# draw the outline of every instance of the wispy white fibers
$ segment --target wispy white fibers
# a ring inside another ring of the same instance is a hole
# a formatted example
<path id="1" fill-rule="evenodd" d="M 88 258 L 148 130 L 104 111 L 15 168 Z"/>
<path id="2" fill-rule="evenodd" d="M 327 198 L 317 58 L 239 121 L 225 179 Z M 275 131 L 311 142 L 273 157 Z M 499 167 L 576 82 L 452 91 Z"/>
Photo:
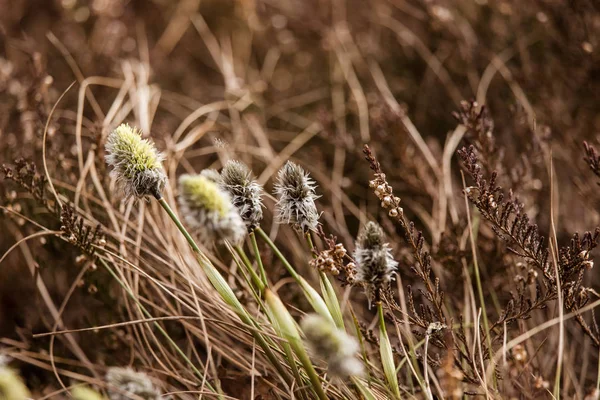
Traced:
<path id="1" fill-rule="evenodd" d="M 385 236 L 381 227 L 376 222 L 368 222 L 361 231 L 356 242 L 354 254 L 354 258 L 357 268 L 356 282 L 364 286 L 370 301 L 376 296 L 380 290 L 388 286 L 397 268 L 398 263 L 393 258 L 389 244 L 385 242 Z"/>
<path id="2" fill-rule="evenodd" d="M 221 177 L 220 186 L 230 194 L 233 203 L 241 216 L 249 231 L 254 230 L 260 223 L 263 217 L 262 205 L 262 200 L 263 188 L 254 178 L 249 168 L 244 164 L 238 161 L 233 160 L 226 163 L 221 172 Z"/>
<path id="3" fill-rule="evenodd" d="M 130 368 L 113 367 L 108 369 L 106 379 L 108 384 L 108 393 L 110 400 L 125 400 L 130 399 L 135 396 L 145 400 L 158 400 L 161 396 L 160 392 L 155 387 L 150 379 L 145 373 L 137 372 Z"/>
<path id="4" fill-rule="evenodd" d="M 306 338 L 306 341 L 314 356 L 322 358 L 327 364 L 329 373 L 340 378 L 346 378 L 352 376 L 359 376 L 363 374 L 363 365 L 355 356 L 359 349 L 356 339 L 350 336 L 343 331 L 337 328 L 332 322 L 317 314 L 309 314 L 301 321 L 301 327 Z"/>
<path id="5" fill-rule="evenodd" d="M 313 231 L 317 230 L 320 215 L 316 208 L 315 201 L 318 197 L 315 192 L 316 184 L 301 167 L 290 161 L 289 161 L 279 170 L 275 189 L 275 193 L 278 199 L 276 206 L 276 219 L 279 224 L 290 224 L 295 228 L 303 232 Z"/>

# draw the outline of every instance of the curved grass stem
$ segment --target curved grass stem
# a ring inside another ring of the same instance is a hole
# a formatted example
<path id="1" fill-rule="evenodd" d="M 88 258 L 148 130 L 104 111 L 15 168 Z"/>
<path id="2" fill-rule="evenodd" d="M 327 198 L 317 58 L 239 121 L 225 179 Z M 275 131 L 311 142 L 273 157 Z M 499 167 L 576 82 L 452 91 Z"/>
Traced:
<path id="1" fill-rule="evenodd" d="M 252 245 L 254 254 L 257 262 L 260 275 L 262 280 L 265 287 L 268 287 L 268 281 L 265 269 L 262 260 L 258 246 L 255 233 L 253 231 L 249 233 L 249 235 Z"/>
<path id="2" fill-rule="evenodd" d="M 388 387 L 395 399 L 401 399 L 398 380 L 394 363 L 392 348 L 387 332 L 385 323 L 383 307 L 380 301 L 377 305 L 379 320 L 380 344 L 380 352 L 381 360 Z"/>

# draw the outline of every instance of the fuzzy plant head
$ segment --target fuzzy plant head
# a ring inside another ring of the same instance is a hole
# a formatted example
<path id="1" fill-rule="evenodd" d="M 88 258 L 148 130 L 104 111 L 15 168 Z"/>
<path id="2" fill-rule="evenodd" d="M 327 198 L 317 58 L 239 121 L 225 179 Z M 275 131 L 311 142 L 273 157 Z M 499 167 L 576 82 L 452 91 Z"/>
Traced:
<path id="1" fill-rule="evenodd" d="M 316 208 L 315 201 L 318 197 L 315 192 L 316 184 L 301 167 L 290 161 L 289 161 L 279 170 L 277 181 L 275 185 L 275 193 L 278 198 L 276 206 L 277 210 L 276 215 L 277 222 L 281 224 L 291 224 L 297 229 L 305 233 L 309 231 L 316 231 L 318 226 L 318 222 L 320 215 Z"/>
<path id="2" fill-rule="evenodd" d="M 144 198 L 151 196 L 160 198 L 160 194 L 166 183 L 167 179 L 162 164 L 164 158 L 151 141 L 142 138 L 140 131 L 126 124 L 122 124 L 109 134 L 106 144 L 106 163 L 113 168 L 111 174 L 116 179 L 117 185 L 124 191 L 126 198 Z"/>
<path id="3" fill-rule="evenodd" d="M 364 286 L 370 301 L 374 298 L 377 300 L 381 290 L 388 286 L 392 280 L 398 264 L 392 256 L 390 247 L 385 241 L 385 236 L 381 227 L 376 222 L 368 222 L 361 231 L 356 242 L 354 255 L 354 259 L 357 266 L 356 282 Z"/>
<path id="4" fill-rule="evenodd" d="M 226 163 L 221 172 L 221 178 L 220 187 L 230 194 L 233 203 L 250 232 L 260 225 L 263 215 L 262 206 L 263 208 L 262 200 L 263 188 L 254 178 L 249 168 L 244 163 L 233 160 Z"/>
<path id="5" fill-rule="evenodd" d="M 108 385 L 108 395 L 111 400 L 125 400 L 136 396 L 145 400 L 158 400 L 161 396 L 160 391 L 155 387 L 150 379 L 145 373 L 137 372 L 130 368 L 113 367 L 108 369 L 106 377 Z"/>
<path id="6" fill-rule="evenodd" d="M 227 240 L 234 244 L 241 243 L 246 233 L 246 227 L 236 208 L 232 204 L 230 196 L 213 181 L 202 174 L 196 175 L 186 175 L 179 177 L 179 207 L 185 222 L 204 245 L 209 245 L 214 242 Z"/>
<path id="7" fill-rule="evenodd" d="M 30 398 L 30 392 L 23 382 L 20 376 L 12 369 L 5 365 L 0 365 L 0 399 L 7 400 L 21 400 Z"/>
<path id="8" fill-rule="evenodd" d="M 202 170 L 200 173 L 200 175 L 206 178 L 215 183 L 220 184 L 221 182 L 221 176 L 219 172 L 215 169 L 210 169 L 209 168 Z"/>
<path id="9" fill-rule="evenodd" d="M 305 316 L 301 323 L 301 327 L 304 333 L 307 344 L 314 356 L 322 358 L 327 364 L 329 373 L 334 376 L 343 379 L 353 376 L 361 376 L 363 373 L 363 365 L 355 356 L 359 348 L 357 341 L 343 331 L 339 329 L 328 320 L 317 314 L 310 314 Z"/>
<path id="10" fill-rule="evenodd" d="M 106 400 L 103 396 L 94 390 L 89 387 L 85 386 L 77 386 L 72 389 L 71 393 L 73 400 Z"/>

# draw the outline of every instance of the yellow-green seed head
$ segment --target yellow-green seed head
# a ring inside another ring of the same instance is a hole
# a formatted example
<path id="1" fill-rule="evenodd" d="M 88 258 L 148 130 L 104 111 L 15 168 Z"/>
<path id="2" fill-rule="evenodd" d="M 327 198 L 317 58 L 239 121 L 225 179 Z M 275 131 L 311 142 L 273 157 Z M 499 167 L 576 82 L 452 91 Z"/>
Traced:
<path id="1" fill-rule="evenodd" d="M 94 390 L 86 386 L 78 386 L 72 389 L 71 394 L 74 400 L 106 400 L 103 396 Z"/>
<path id="2" fill-rule="evenodd" d="M 221 189 L 218 184 L 203 174 L 197 175 L 182 175 L 179 179 L 179 207 L 184 220 L 196 236 L 206 245 L 216 241 L 227 239 L 235 244 L 240 243 L 246 232 L 244 222 L 234 206 L 228 193 Z"/>
<path id="3" fill-rule="evenodd" d="M 179 180 L 181 195 L 186 198 L 189 204 L 198 208 L 203 208 L 210 211 L 219 213 L 223 217 L 232 205 L 227 202 L 225 197 L 222 192 L 214 182 L 206 177 L 201 175 L 182 175 Z"/>
<path id="4" fill-rule="evenodd" d="M 127 124 L 122 124 L 109 134 L 106 144 L 106 163 L 113 167 L 112 175 L 116 178 L 118 184 L 123 190 L 127 198 L 131 197 L 142 198 L 148 196 L 160 197 L 160 193 L 164 187 L 167 179 L 162 166 L 163 156 L 156 149 L 152 142 L 141 137 L 141 132 Z"/>
<path id="5" fill-rule="evenodd" d="M 13 370 L 7 367 L 3 366 L 0 369 L 0 399 L 5 400 L 22 400 L 30 398 L 30 393 L 18 374 Z"/>

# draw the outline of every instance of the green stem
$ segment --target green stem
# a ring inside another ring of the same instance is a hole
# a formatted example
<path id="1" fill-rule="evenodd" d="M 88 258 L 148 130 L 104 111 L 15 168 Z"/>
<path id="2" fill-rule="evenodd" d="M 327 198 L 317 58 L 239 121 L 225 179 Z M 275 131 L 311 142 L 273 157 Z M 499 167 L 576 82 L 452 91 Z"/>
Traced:
<path id="1" fill-rule="evenodd" d="M 182 224 L 179 219 L 168 204 L 163 197 L 159 197 L 161 198 L 157 198 L 158 202 L 167 213 L 171 219 L 175 224 L 181 233 L 183 234 L 191 248 L 197 253 L 202 253 L 197 245 L 194 240 Z"/>
<path id="2" fill-rule="evenodd" d="M 303 277 L 299 275 L 291 265 L 265 232 L 259 227 L 256 230 L 267 243 L 269 246 L 284 265 L 286 269 L 295 280 L 301 288 L 307 299 L 315 311 L 324 317 L 330 319 L 335 325 L 335 321 L 326 302 L 318 293 Z"/>
<path id="3" fill-rule="evenodd" d="M 251 263 L 244 251 L 239 245 L 235 245 L 234 249 L 242 261 L 244 265 L 250 274 L 253 283 L 258 289 L 260 293 L 263 293 L 265 287 L 260 277 L 256 273 L 252 267 Z"/>
<path id="4" fill-rule="evenodd" d="M 252 244 L 253 249 L 257 262 L 259 269 L 259 271 L 265 287 L 268 287 L 268 282 L 266 273 L 259 250 L 256 238 L 254 231 L 253 231 L 249 233 L 249 234 Z"/>
<path id="5" fill-rule="evenodd" d="M 338 299 L 334 288 L 327 275 L 323 271 L 319 271 L 320 282 L 321 286 L 321 291 L 328 309 L 338 329 L 345 331 L 345 326 L 340 304 Z"/>
<path id="6" fill-rule="evenodd" d="M 293 278 L 297 280 L 299 279 L 299 275 L 291 265 L 266 233 L 262 228 L 258 227 L 255 231 L 259 234 L 268 245 L 283 264 L 287 271 Z"/>
<path id="7" fill-rule="evenodd" d="M 393 354 L 386 328 L 383 309 L 381 302 L 377 303 L 378 310 L 380 334 L 380 352 L 381 360 L 385 376 L 390 389 L 395 399 L 401 399 L 396 369 L 394 363 Z"/>
<path id="8" fill-rule="evenodd" d="M 283 368 L 280 361 L 276 357 L 266 340 L 258 331 L 258 326 L 239 301 L 223 277 L 206 256 L 201 251 L 197 245 L 163 197 L 156 197 L 159 203 L 169 216 L 186 239 L 197 256 L 198 263 L 207 275 L 209 280 L 226 303 L 230 305 L 242 321 L 251 328 L 251 333 L 258 343 L 273 366 L 289 386 L 292 382 L 288 373 Z"/>
<path id="9" fill-rule="evenodd" d="M 275 323 L 275 328 L 279 330 L 280 334 L 287 340 L 294 351 L 300 362 L 303 366 L 309 378 L 312 387 L 320 400 L 327 400 L 328 398 L 323 389 L 321 380 L 318 375 L 312 363 L 304 346 L 295 322 L 287 309 L 281 301 L 278 296 L 269 290 L 265 290 L 265 298 Z"/>
<path id="10" fill-rule="evenodd" d="M 305 233 L 305 236 L 313 257 L 316 257 L 316 254 L 314 254 L 314 249 L 315 249 L 314 245 L 310 231 Z"/>
<path id="11" fill-rule="evenodd" d="M 319 275 L 321 288 L 321 291 L 330 314 L 338 328 L 345 331 L 345 327 L 340 305 L 333 286 L 328 277 L 323 271 L 319 271 Z M 316 258 L 317 256 L 312 238 L 311 231 L 305 233 L 305 236 L 313 257 Z"/>
<path id="12" fill-rule="evenodd" d="M 99 261 L 103 266 L 121 286 L 126 291 L 129 296 L 138 306 L 146 317 L 150 319 L 154 317 L 150 314 L 147 310 L 136 297 L 129 287 L 128 288 L 116 273 L 103 258 L 98 258 Z M 173 340 L 158 322 L 154 321 L 153 324 L 167 340 L 171 345 L 182 357 L 190 366 L 195 373 L 203 380 L 204 376 L 180 348 Z M 214 392 L 214 388 L 207 382 L 208 388 Z"/>

